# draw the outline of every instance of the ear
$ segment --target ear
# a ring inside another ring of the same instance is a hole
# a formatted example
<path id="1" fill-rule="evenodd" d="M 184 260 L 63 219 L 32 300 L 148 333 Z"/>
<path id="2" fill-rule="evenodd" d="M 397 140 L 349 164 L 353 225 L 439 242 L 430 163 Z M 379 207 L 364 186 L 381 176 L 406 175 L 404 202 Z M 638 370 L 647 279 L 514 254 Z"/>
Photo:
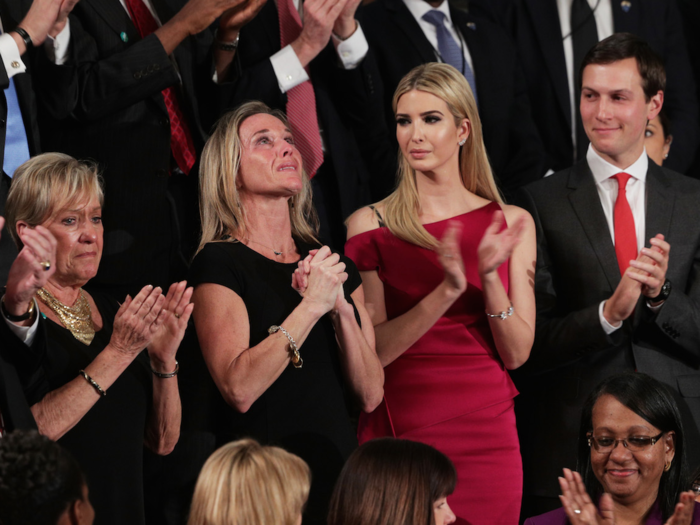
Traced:
<path id="1" fill-rule="evenodd" d="M 649 110 L 646 118 L 650 121 L 654 119 L 659 113 L 663 105 L 664 99 L 664 91 L 659 91 L 653 96 L 652 96 L 649 102 Z"/>
<path id="2" fill-rule="evenodd" d="M 30 226 L 24 221 L 17 221 L 16 226 L 17 235 L 21 237 L 26 228 L 30 228 Z"/>
<path id="3" fill-rule="evenodd" d="M 675 456 L 675 431 L 670 431 L 666 433 L 664 438 L 665 456 L 665 464 L 669 464 L 673 460 Z"/>
<path id="4" fill-rule="evenodd" d="M 465 118 L 464 117 L 458 127 L 458 137 L 460 141 L 468 138 L 471 133 L 471 123 L 469 119 Z"/>
<path id="5" fill-rule="evenodd" d="M 664 145 L 662 151 L 664 158 L 667 156 L 670 150 L 671 145 L 673 141 L 673 137 L 674 136 L 670 135 L 665 139 Z"/>

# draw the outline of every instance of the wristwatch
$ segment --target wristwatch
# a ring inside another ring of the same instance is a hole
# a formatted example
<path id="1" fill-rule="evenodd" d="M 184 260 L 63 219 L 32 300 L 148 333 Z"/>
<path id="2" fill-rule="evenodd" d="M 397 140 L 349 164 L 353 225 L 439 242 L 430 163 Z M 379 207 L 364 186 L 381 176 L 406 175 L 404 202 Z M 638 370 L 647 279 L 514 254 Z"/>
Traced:
<path id="1" fill-rule="evenodd" d="M 666 279 L 665 283 L 662 286 L 659 293 L 656 297 L 646 299 L 650 303 L 655 303 L 662 302 L 668 299 L 672 290 L 672 286 L 670 280 Z"/>

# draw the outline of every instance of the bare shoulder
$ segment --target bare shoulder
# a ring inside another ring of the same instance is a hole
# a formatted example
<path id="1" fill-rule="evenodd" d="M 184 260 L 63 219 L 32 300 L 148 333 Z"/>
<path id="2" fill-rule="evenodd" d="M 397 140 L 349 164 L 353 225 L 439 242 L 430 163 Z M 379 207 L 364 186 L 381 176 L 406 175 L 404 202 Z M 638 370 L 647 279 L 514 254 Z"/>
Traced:
<path id="1" fill-rule="evenodd" d="M 346 221 L 347 227 L 347 240 L 359 234 L 379 228 L 379 220 L 376 212 L 368 206 L 366 206 L 354 212 Z M 383 205 L 379 204 L 380 205 L 374 205 L 374 209 L 381 215 L 383 215 Z"/>
<path id="2" fill-rule="evenodd" d="M 526 228 L 534 226 L 534 222 L 530 213 L 526 210 L 520 207 L 514 205 L 510 205 L 502 204 L 501 207 L 503 211 L 508 225 L 513 225 L 519 220 L 524 220 Z"/>

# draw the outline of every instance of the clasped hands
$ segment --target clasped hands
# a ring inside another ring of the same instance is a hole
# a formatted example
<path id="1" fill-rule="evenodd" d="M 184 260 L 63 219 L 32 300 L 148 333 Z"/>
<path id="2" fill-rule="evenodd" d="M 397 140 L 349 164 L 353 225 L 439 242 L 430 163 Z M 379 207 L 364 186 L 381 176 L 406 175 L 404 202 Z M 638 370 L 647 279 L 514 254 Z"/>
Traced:
<path id="1" fill-rule="evenodd" d="M 332 252 L 327 245 L 317 250 L 311 250 L 308 256 L 298 262 L 298 267 L 292 275 L 292 287 L 302 296 L 304 301 L 317 308 L 321 315 L 330 312 L 337 314 L 351 307 L 345 297 L 343 286 L 348 277 L 345 263 L 341 262 L 338 254 Z"/>
<path id="2" fill-rule="evenodd" d="M 602 494 L 597 508 L 593 502 L 587 492 L 580 473 L 563 468 L 564 476 L 559 478 L 559 482 L 562 492 L 560 499 L 571 525 L 616 525 L 613 499 L 610 494 Z M 693 518 L 695 499 L 694 491 L 686 491 L 681 493 L 680 497 L 673 514 L 664 525 L 691 525 Z"/>
<path id="3" fill-rule="evenodd" d="M 55 37 L 62 31 L 67 22 L 68 16 L 78 2 L 78 0 L 34 0 L 25 18 L 20 22 L 19 27 L 25 29 L 30 36 L 34 45 L 38 46 L 44 42 L 47 36 Z M 23 54 L 24 43 L 22 42 L 20 49 L 20 54 Z"/>
<path id="4" fill-rule="evenodd" d="M 659 295 L 662 287 L 665 282 L 669 259 L 670 245 L 664 238 L 663 234 L 658 234 L 650 240 L 650 248 L 642 248 L 636 260 L 630 261 L 630 266 L 625 272 L 613 295 L 606 301 L 603 311 L 604 318 L 611 324 L 615 326 L 626 319 L 632 314 L 641 294 L 650 299 Z"/>

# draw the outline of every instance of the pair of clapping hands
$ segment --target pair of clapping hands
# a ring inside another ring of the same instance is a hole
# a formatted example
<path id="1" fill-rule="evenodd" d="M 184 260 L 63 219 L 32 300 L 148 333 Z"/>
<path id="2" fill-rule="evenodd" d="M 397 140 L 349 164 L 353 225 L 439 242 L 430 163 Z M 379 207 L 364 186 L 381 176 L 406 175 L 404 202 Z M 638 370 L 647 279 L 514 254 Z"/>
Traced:
<path id="1" fill-rule="evenodd" d="M 322 314 L 332 311 L 336 313 L 349 305 L 345 297 L 343 286 L 348 277 L 345 263 L 341 262 L 339 254 L 333 253 L 327 245 L 319 249 L 310 251 L 308 256 L 298 262 L 298 267 L 292 275 L 292 287 L 310 304 L 318 306 Z"/>
<path id="2" fill-rule="evenodd" d="M 564 468 L 564 477 L 560 477 L 559 481 L 562 492 L 560 499 L 571 525 L 612 525 L 616 524 L 613 500 L 610 494 L 602 494 L 597 508 L 587 493 L 584 483 L 580 474 Z M 664 525 L 692 525 L 695 502 L 695 495 L 693 491 L 686 491 L 681 493 L 680 497 L 673 514 Z"/>

